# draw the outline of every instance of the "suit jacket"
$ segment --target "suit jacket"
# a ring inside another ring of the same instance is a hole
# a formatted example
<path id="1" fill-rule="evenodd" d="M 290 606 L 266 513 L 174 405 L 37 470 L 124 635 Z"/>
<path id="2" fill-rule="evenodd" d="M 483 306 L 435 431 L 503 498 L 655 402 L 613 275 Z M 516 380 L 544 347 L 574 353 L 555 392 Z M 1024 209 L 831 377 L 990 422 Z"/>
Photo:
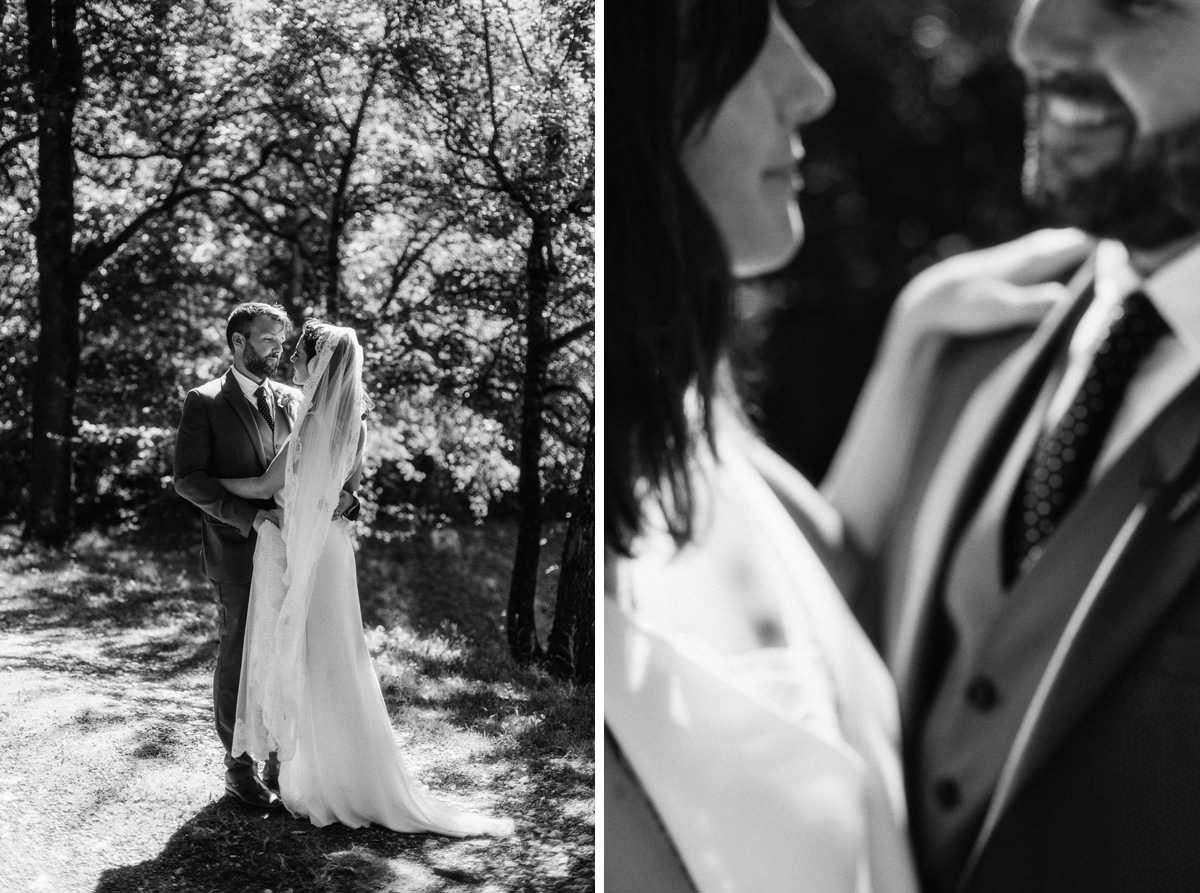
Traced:
<path id="1" fill-rule="evenodd" d="M 202 567 L 207 577 L 215 583 L 249 583 L 256 539 L 252 524 L 258 509 L 274 507 L 272 500 L 246 500 L 229 493 L 218 483 L 217 478 L 253 477 L 264 473 L 273 457 L 262 442 L 254 412 L 230 370 L 223 376 L 188 392 L 184 403 L 174 451 L 174 485 L 177 492 L 202 510 Z M 280 444 L 289 435 L 299 401 L 299 392 L 272 381 L 272 389 L 276 399 L 275 444 Z"/>
<path id="2" fill-rule="evenodd" d="M 980 831 L 952 889 L 974 893 L 989 891 L 1176 891 L 1200 888 L 1200 675 L 1200 381 L 1193 381 L 1162 413 L 1146 434 L 1152 439 L 1135 504 L 1081 591 L 1006 757 Z M 923 711 L 934 695 L 949 642 L 941 602 L 948 559 L 1037 394 L 1056 355 L 1091 293 L 1087 286 L 1034 331 L 955 342 L 947 348 L 926 407 L 914 461 L 879 565 L 883 598 L 866 622 L 875 628 L 897 680 L 908 745 L 918 740 Z M 969 399 L 1002 362 L 1012 357 L 1009 375 L 999 377 L 1000 411 L 974 412 Z M 1053 539 L 1039 563 L 1055 574 Z M 944 502 L 928 499 L 933 492 L 950 495 Z"/>

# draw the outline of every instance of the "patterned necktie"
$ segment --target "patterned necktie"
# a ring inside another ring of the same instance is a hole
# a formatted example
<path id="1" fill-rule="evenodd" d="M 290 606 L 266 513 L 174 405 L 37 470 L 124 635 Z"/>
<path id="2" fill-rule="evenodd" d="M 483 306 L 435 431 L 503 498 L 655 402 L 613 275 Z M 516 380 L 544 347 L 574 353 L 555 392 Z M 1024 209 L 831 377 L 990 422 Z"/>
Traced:
<path id="1" fill-rule="evenodd" d="M 255 390 L 256 405 L 259 412 L 265 420 L 272 433 L 274 433 L 274 419 L 271 405 L 265 385 L 261 385 Z"/>
<path id="2" fill-rule="evenodd" d="M 1040 437 L 1024 469 L 1006 517 L 1004 535 L 1004 581 L 1007 586 L 1028 569 L 1040 556 L 1045 540 L 1050 537 L 1083 490 L 1134 373 L 1168 327 L 1147 296 L 1139 290 L 1124 298 L 1109 319 L 1107 332 L 1098 347 L 1079 390 L 1061 419 Z"/>

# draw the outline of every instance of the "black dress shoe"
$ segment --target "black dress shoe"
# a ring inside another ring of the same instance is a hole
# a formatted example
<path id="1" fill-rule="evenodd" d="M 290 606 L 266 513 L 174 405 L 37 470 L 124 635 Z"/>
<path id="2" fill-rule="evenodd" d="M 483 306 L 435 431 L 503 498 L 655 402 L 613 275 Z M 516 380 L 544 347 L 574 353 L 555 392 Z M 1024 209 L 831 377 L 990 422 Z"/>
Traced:
<path id="1" fill-rule="evenodd" d="M 260 779 L 251 774 L 244 774 L 232 775 L 227 772 L 225 788 L 228 796 L 251 808 L 272 810 L 282 808 L 283 804 Z"/>

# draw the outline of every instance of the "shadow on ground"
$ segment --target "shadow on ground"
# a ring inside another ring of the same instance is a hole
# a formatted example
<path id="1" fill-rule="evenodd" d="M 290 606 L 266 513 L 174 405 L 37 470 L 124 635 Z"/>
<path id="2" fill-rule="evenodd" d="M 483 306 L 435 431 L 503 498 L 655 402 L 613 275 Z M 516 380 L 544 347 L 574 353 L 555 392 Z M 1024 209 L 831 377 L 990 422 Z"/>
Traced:
<path id="1" fill-rule="evenodd" d="M 356 831 L 339 827 L 317 829 L 284 813 L 259 814 L 224 800 L 209 804 L 174 833 L 158 857 L 137 864 L 104 871 L 95 889 L 97 893 L 128 893 L 139 890 L 169 890 L 191 893 L 203 891 L 321 890 L 342 893 L 396 889 L 426 891 L 454 889 L 430 862 L 429 845 L 446 840 L 429 835 L 400 835 L 368 829 Z"/>
<path id="2" fill-rule="evenodd" d="M 176 678 L 206 666 L 215 654 L 216 609 L 212 592 L 197 574 L 187 572 L 185 555 L 158 556 L 153 564 L 134 558 L 115 559 L 98 555 L 78 554 L 44 563 L 35 573 L 22 574 L 20 568 L 10 569 L 9 576 L 20 589 L 1 604 L 0 632 L 20 633 L 27 646 L 22 653 L 7 655 L 10 664 L 51 672 L 104 677 L 134 677 L 150 682 Z"/>
<path id="3" fill-rule="evenodd" d="M 190 814 L 207 794 L 202 793 L 173 814 L 165 828 L 179 827 L 153 858 L 155 844 L 134 845 L 88 877 L 96 892 L 173 891 L 192 893 L 329 891 L 333 893 L 461 891 L 590 891 L 594 880 L 592 692 L 559 683 L 535 668 L 516 668 L 508 658 L 502 626 L 510 532 L 486 528 L 465 532 L 460 553 L 418 552 L 403 559 L 385 546 L 363 545 L 358 566 L 364 616 L 372 627 L 382 623 L 380 659 L 395 659 L 402 672 L 384 687 L 398 724 L 428 717 L 415 735 L 420 743 L 444 732 L 459 742 L 464 759 L 435 759 L 422 778 L 435 791 L 490 792 L 488 810 L 517 820 L 514 838 L 458 840 L 430 835 L 404 835 L 380 829 L 317 828 L 283 814 L 264 816 L 220 800 Z M 0 537 L 0 637 L 5 667 L 38 671 L 43 698 L 65 687 L 88 693 L 86 708 L 52 720 L 92 745 L 136 724 L 136 740 L 107 742 L 137 760 L 183 765 L 178 749 L 207 738 L 207 673 L 214 653 L 215 605 L 191 550 L 149 549 L 119 538 L 78 543 L 69 550 L 30 550 Z M 100 785 L 94 792 L 117 816 L 122 795 Z M 139 819 L 131 815 L 105 833 L 136 835 Z M 542 600 L 553 602 L 553 580 L 547 575 Z M 139 811 L 139 800 L 128 799 L 127 809 Z"/>
<path id="4" fill-rule="evenodd" d="M 222 800 L 207 806 L 177 830 L 157 857 L 139 863 L 103 871 L 94 893 L 130 893 L 141 890 L 211 893 L 230 891 L 322 891 L 326 893 L 363 893 L 392 890 L 419 893 L 438 891 L 590 890 L 591 862 L 572 865 L 566 879 L 532 885 L 511 856 L 521 846 L 513 841 L 482 838 L 459 840 L 427 834 L 399 834 L 375 828 L 351 830 L 338 825 L 320 829 L 281 812 L 262 814 Z"/>

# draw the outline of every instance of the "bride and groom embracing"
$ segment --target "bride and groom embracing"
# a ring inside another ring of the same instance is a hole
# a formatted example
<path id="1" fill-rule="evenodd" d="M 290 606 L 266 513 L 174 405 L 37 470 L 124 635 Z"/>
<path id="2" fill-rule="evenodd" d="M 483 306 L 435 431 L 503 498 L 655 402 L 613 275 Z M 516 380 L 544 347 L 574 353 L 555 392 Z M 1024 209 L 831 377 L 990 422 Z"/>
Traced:
<path id="1" fill-rule="evenodd" d="M 356 496 L 365 437 L 362 351 L 353 330 L 312 320 L 305 322 L 291 358 L 296 389 L 269 380 L 282 357 L 289 320 L 280 307 L 246 302 L 235 307 L 227 322 L 226 337 L 234 365 L 221 377 L 188 392 L 183 408 L 174 457 L 175 490 L 202 510 L 202 563 L 219 599 L 219 645 L 213 685 L 216 729 L 225 749 L 227 795 L 249 806 L 270 809 L 282 807 L 320 827 L 336 822 L 355 828 L 374 823 L 399 832 L 431 832 L 456 836 L 512 833 L 512 820 L 466 813 L 436 799 L 411 776 L 396 746 L 389 716 L 363 634 L 349 521 L 358 513 Z M 261 777 L 254 761 L 265 763 Z"/>

